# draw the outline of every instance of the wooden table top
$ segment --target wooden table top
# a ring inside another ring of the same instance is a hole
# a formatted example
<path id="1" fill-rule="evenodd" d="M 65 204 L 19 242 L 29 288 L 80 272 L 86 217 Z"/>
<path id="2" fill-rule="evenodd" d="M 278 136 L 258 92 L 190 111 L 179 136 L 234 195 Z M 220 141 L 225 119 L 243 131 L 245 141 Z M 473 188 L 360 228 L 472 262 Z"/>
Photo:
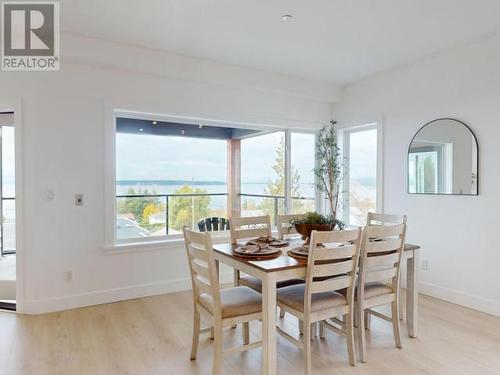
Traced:
<path id="1" fill-rule="evenodd" d="M 229 243 L 219 244 L 213 245 L 214 251 L 225 256 L 235 259 L 241 262 L 265 272 L 275 272 L 290 269 L 306 267 L 308 262 L 304 259 L 299 259 L 292 257 L 287 254 L 287 251 L 292 248 L 300 246 L 303 242 L 301 239 L 292 239 L 289 246 L 281 248 L 282 252 L 281 254 L 275 258 L 260 260 L 253 260 L 234 255 L 233 250 L 237 245 L 233 245 Z M 405 251 L 412 251 L 420 249 L 420 245 L 409 244 L 405 244 Z"/>

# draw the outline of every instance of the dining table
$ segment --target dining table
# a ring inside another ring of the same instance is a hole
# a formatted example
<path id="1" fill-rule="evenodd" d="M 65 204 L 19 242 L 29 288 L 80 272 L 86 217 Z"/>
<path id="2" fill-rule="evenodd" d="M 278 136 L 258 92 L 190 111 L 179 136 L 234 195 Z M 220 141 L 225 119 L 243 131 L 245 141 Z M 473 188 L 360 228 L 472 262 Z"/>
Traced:
<path id="1" fill-rule="evenodd" d="M 276 286 L 279 281 L 297 278 L 304 278 L 306 274 L 307 260 L 288 255 L 288 250 L 302 245 L 301 239 L 291 239 L 287 247 L 282 248 L 281 254 L 271 259 L 253 259 L 239 256 L 233 251 L 238 245 L 227 243 L 213 245 L 216 263 L 222 263 L 262 281 L 262 375 L 275 375 L 277 371 L 277 348 L 276 333 L 277 315 Z M 405 244 L 403 256 L 407 263 L 406 272 L 406 299 L 402 299 L 406 306 L 406 320 L 408 333 L 411 338 L 416 338 L 418 331 L 418 288 L 417 284 L 419 245 Z"/>

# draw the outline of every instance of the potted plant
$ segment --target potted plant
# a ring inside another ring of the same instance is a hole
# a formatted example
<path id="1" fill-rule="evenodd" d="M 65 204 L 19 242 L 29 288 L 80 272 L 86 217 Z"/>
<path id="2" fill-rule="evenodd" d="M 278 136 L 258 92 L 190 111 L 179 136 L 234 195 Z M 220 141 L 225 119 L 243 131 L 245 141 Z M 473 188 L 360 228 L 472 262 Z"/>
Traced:
<path id="1" fill-rule="evenodd" d="M 300 217 L 291 219 L 291 223 L 295 228 L 298 233 L 301 234 L 306 241 L 305 241 L 304 245 L 308 245 L 311 232 L 314 230 L 321 231 L 328 231 L 332 230 L 336 227 L 341 230 L 344 226 L 343 223 L 328 216 L 323 215 L 315 212 L 309 212 L 304 215 Z"/>
<path id="2" fill-rule="evenodd" d="M 339 197 L 344 159 L 341 155 L 337 142 L 337 135 L 335 126 L 337 122 L 332 120 L 329 125 L 323 126 L 319 133 L 316 148 L 316 158 L 318 162 L 318 166 L 314 169 L 314 173 L 317 179 L 316 188 L 325 194 L 329 204 L 328 210 L 330 215 L 323 215 L 313 212 L 309 212 L 304 217 L 296 219 L 292 219 L 291 224 L 293 224 L 298 232 L 308 239 L 305 244 L 307 244 L 312 230 L 326 231 L 336 229 L 343 230 L 344 224 L 337 217 L 339 201 Z"/>

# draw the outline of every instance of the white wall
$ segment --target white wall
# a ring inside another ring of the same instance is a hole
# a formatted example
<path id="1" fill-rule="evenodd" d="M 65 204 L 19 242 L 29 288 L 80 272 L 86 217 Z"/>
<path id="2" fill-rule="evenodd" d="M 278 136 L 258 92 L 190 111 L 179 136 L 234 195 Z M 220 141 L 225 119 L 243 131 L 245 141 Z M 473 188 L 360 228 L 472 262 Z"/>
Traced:
<path id="1" fill-rule="evenodd" d="M 424 293 L 500 316 L 500 249 L 496 239 L 500 222 L 497 215 L 500 210 L 499 188 L 500 184 L 500 150 L 499 145 L 500 133 L 500 36 L 483 42 L 444 53 L 403 68 L 375 76 L 345 88 L 341 101 L 334 106 L 333 117 L 345 126 L 353 125 L 384 118 L 384 204 L 386 213 L 407 213 L 409 220 L 408 241 L 422 245 L 422 257 L 429 260 L 429 271 L 421 272 L 420 286 Z M 410 140 L 418 129 L 428 121 L 442 117 L 454 117 L 469 124 L 478 137 L 480 157 L 479 197 L 411 195 L 406 194 L 406 154 Z"/>
<path id="2" fill-rule="evenodd" d="M 20 310 L 29 313 L 39 313 L 189 288 L 186 260 L 182 246 L 156 247 L 148 251 L 126 252 L 120 255 L 105 253 L 105 182 L 108 175 L 105 156 L 110 152 L 110 145 L 105 142 L 105 134 L 109 133 L 111 111 L 116 109 L 303 128 L 316 127 L 330 118 L 331 104 L 338 96 L 338 90 L 330 85 L 180 56 L 69 35 L 64 35 L 61 44 L 62 51 L 61 72 L 0 72 L 0 109 L 16 109 L 16 125 L 20 131 L 19 178 L 18 202 L 22 205 L 22 235 L 19 245 L 18 268 L 23 274 L 17 296 Z M 74 193 L 84 193 L 84 207 L 75 207 Z M 63 281 L 66 270 L 73 270 L 73 282 Z M 46 190 L 54 190 L 54 201 L 47 201 Z"/>

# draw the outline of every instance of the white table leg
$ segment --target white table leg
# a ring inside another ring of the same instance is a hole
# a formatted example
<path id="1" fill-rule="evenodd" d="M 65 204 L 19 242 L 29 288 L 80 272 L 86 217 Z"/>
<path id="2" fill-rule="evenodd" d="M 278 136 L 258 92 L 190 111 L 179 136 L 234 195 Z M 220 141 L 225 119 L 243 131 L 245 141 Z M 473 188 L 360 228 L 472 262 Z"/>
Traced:
<path id="1" fill-rule="evenodd" d="M 263 342 L 262 351 L 262 375 L 275 375 L 277 371 L 277 353 L 276 330 L 276 279 L 275 274 L 271 272 L 266 274 L 262 281 L 262 307 L 263 311 L 262 332 L 262 338 Z"/>
<path id="2" fill-rule="evenodd" d="M 407 280 L 406 313 L 408 332 L 409 336 L 413 338 L 417 338 L 418 326 L 418 285 L 417 281 L 418 261 L 418 251 L 413 251 L 412 257 L 408 258 L 407 263 Z"/>

